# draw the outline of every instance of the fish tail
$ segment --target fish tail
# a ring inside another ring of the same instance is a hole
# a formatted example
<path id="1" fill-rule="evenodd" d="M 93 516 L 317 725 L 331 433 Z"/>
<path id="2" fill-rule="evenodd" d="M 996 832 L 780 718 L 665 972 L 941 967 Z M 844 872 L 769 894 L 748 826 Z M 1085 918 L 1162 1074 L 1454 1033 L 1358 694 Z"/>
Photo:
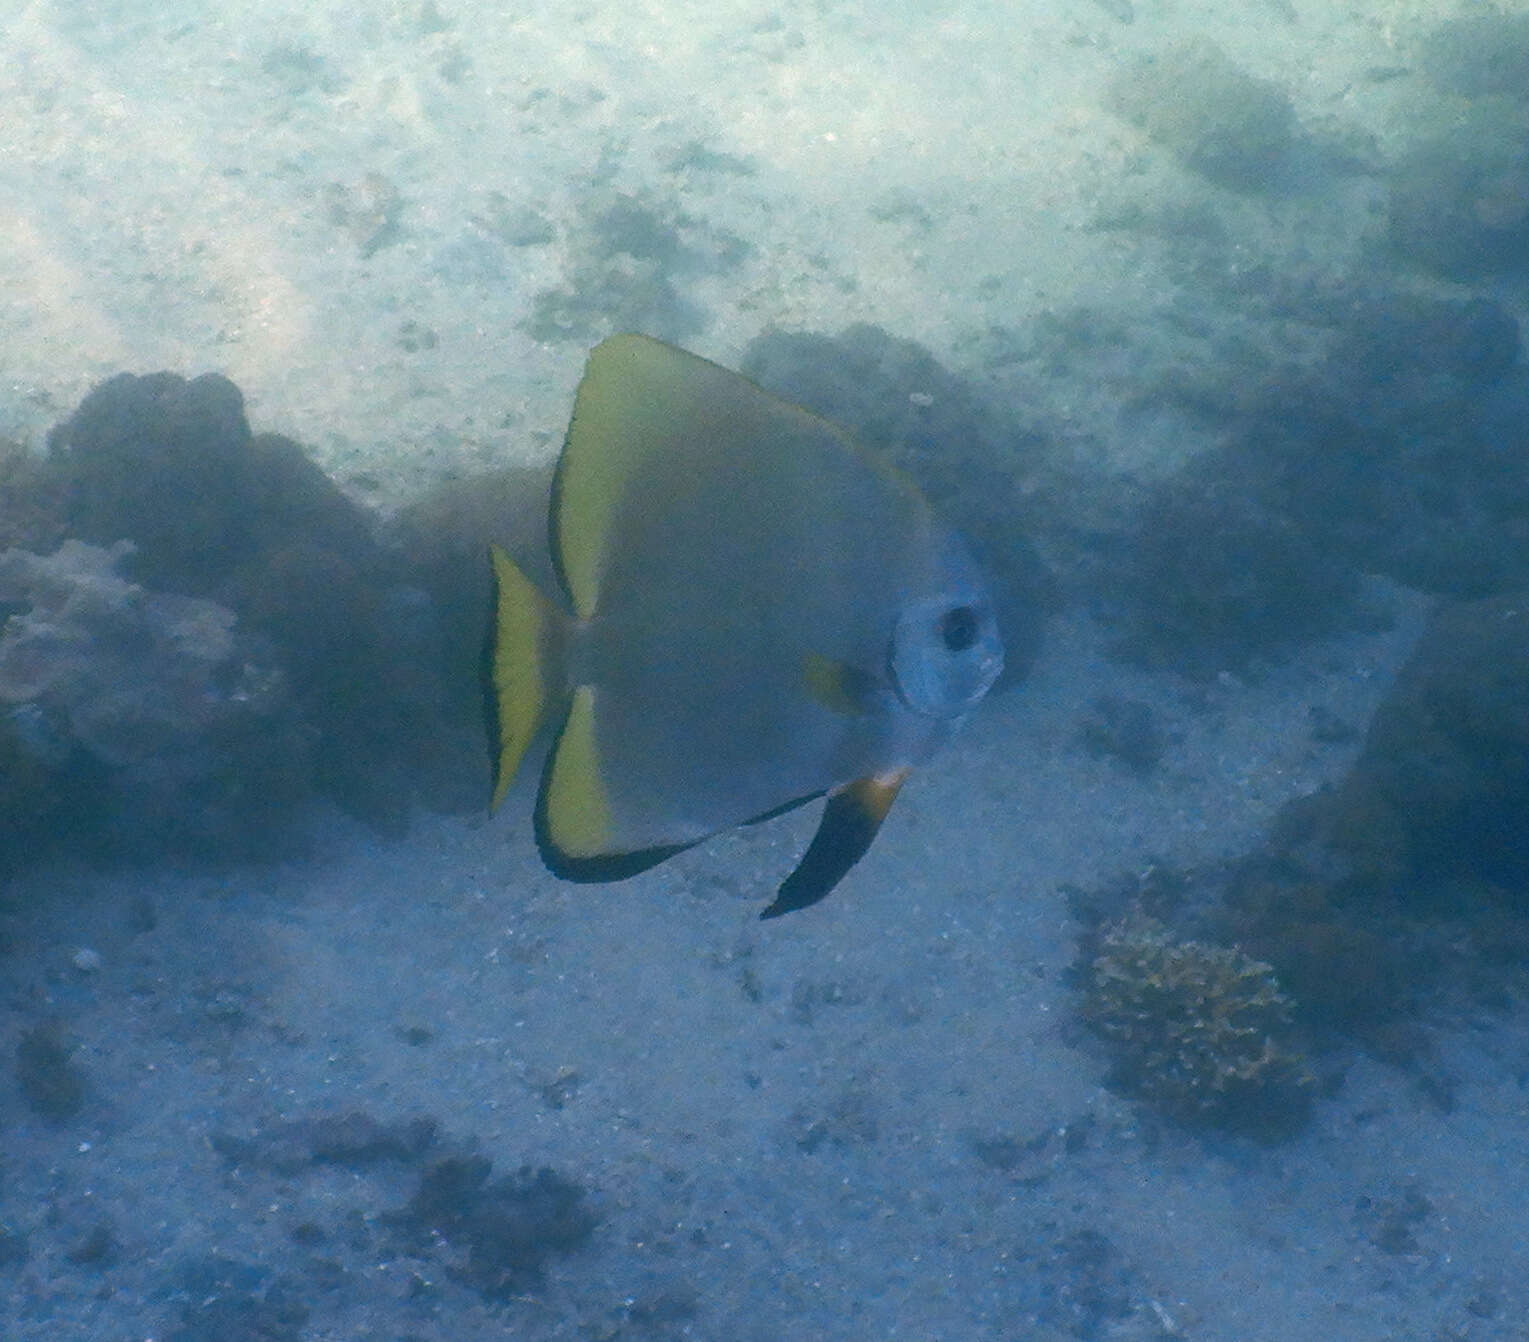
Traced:
<path id="1" fill-rule="evenodd" d="M 493 768 L 492 810 L 499 805 L 515 777 L 523 757 L 547 718 L 551 700 L 563 696 L 558 669 L 567 619 L 524 574 L 503 548 L 496 544 L 490 547 L 494 587 L 493 609 L 487 648 L 487 713 Z"/>

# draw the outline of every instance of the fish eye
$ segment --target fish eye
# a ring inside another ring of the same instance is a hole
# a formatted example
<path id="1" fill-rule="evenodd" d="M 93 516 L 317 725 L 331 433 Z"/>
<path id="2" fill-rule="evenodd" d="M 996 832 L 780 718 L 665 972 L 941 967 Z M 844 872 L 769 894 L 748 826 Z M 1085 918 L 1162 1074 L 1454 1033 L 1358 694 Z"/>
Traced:
<path id="1" fill-rule="evenodd" d="M 938 622 L 939 636 L 948 653 L 960 653 L 969 650 L 978 639 L 980 623 L 976 612 L 970 605 L 960 605 L 943 612 Z"/>
<path id="2" fill-rule="evenodd" d="M 956 719 L 966 714 L 994 683 L 1003 665 L 1002 648 L 992 614 L 984 599 L 959 600 L 954 592 L 910 601 L 896 621 L 889 651 L 889 666 L 899 699 L 909 710 L 933 719 Z"/>

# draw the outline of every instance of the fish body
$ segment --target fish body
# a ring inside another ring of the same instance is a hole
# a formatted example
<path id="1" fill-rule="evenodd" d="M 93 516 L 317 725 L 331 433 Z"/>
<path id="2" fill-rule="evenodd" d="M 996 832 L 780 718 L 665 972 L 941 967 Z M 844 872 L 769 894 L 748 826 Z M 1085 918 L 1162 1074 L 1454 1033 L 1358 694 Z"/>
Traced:
<path id="1" fill-rule="evenodd" d="M 554 481 L 548 530 L 563 601 L 546 597 L 495 547 L 496 602 L 491 647 L 491 700 L 496 746 L 496 804 L 544 723 L 557 725 L 537 799 L 536 830 L 541 855 L 554 873 L 575 880 L 619 880 L 721 831 L 830 794 L 817 838 L 764 917 L 817 902 L 865 851 L 908 770 L 946 739 L 997 678 L 1003 655 L 985 582 L 958 538 L 938 521 L 919 490 L 834 425 L 719 366 L 645 336 L 622 334 L 591 352 Z"/>

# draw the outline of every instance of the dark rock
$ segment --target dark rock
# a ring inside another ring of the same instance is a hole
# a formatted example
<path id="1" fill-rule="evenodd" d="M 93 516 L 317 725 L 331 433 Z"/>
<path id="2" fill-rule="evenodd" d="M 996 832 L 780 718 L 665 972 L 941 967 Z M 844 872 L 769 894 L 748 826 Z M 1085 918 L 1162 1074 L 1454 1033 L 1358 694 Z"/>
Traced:
<path id="1" fill-rule="evenodd" d="M 1428 1044 L 1411 1020 L 1443 995 L 1494 1010 L 1512 1003 L 1529 947 L 1529 855 L 1524 818 L 1529 812 L 1529 600 L 1522 593 L 1442 606 L 1373 718 L 1355 766 L 1337 785 L 1286 805 L 1264 848 L 1235 864 L 1219 881 L 1221 934 L 1273 965 L 1307 1027 L 1354 1037 L 1378 1057 L 1415 1068 L 1427 1062 Z M 1420 1084 L 1437 1098 L 1447 1098 L 1448 1085 L 1426 1075 Z"/>
<path id="2" fill-rule="evenodd" d="M 1239 496 L 1228 507 L 1269 516 L 1263 526 L 1295 526 L 1318 563 L 1325 563 L 1335 576 L 1352 569 L 1385 574 L 1409 586 L 1450 595 L 1477 596 L 1529 582 L 1529 473 L 1512 447 L 1517 429 L 1519 328 L 1510 314 L 1488 300 L 1443 301 L 1380 292 L 1356 301 L 1341 321 L 1330 356 L 1312 371 L 1270 378 L 1240 421 L 1232 425 L 1227 449 L 1193 464 L 1185 488 Z M 1289 613 L 1301 624 L 1300 602 Z"/>
<path id="3" fill-rule="evenodd" d="M 1432 31 L 1423 44 L 1421 64 L 1427 76 L 1442 90 L 1469 98 L 1497 96 L 1513 99 L 1529 99 L 1529 15 L 1487 12 L 1447 20 Z"/>
<path id="4" fill-rule="evenodd" d="M 586 1190 L 548 1169 L 521 1168 L 516 1175 L 490 1179 L 492 1163 L 482 1156 L 451 1156 L 435 1162 L 422 1174 L 418 1188 L 408 1204 L 388 1217 L 421 1252 L 438 1237 L 456 1254 L 450 1275 L 490 1299 L 505 1299 L 539 1282 L 547 1259 L 579 1249 L 593 1233 L 596 1218 L 582 1206 Z"/>
<path id="5" fill-rule="evenodd" d="M 1469 876 L 1529 895 L 1529 852 L 1524 826 L 1529 810 L 1529 591 L 1441 607 L 1372 722 L 1360 760 L 1323 808 L 1327 836 L 1365 879 L 1379 884 Z"/>
<path id="6" fill-rule="evenodd" d="M 65 503 L 63 485 L 44 464 L 19 445 L 0 439 L 0 550 L 15 547 L 39 553 L 50 553 L 65 539 L 67 532 L 64 519 Z"/>
<path id="7" fill-rule="evenodd" d="M 119 1246 L 113 1227 L 109 1222 L 101 1221 L 92 1226 L 65 1251 L 65 1256 L 73 1265 L 85 1267 L 107 1267 L 118 1256 Z"/>
<path id="8" fill-rule="evenodd" d="M 84 1076 L 72 1061 L 74 1046 L 65 1039 L 62 1026 L 53 1021 L 31 1027 L 23 1034 L 17 1046 L 16 1059 L 16 1077 L 23 1096 L 34 1111 L 51 1122 L 62 1123 L 75 1116 L 83 1106 L 85 1094 Z"/>
<path id="9" fill-rule="evenodd" d="M 1101 1232 L 1087 1227 L 1065 1232 L 1043 1247 L 1017 1255 L 1033 1274 L 1034 1311 L 1039 1323 L 1063 1336 L 1090 1340 L 1110 1335 L 1132 1312 L 1133 1276 L 1116 1247 Z"/>
<path id="10" fill-rule="evenodd" d="M 1238 192 L 1257 193 L 1277 188 L 1285 180 L 1303 137 L 1289 97 L 1276 85 L 1243 72 L 1216 43 L 1199 37 L 1127 63 L 1111 81 L 1108 98 L 1110 109 L 1176 156 L 1188 168 L 1216 184 Z"/>
<path id="11" fill-rule="evenodd" d="M 705 327 L 706 317 L 681 291 L 680 283 L 692 276 L 727 272 L 737 267 L 751 249 L 742 239 L 683 212 L 672 200 L 650 194 L 615 193 L 596 189 L 569 244 L 569 274 L 564 285 L 537 294 L 527 328 L 536 339 L 548 342 L 573 339 L 587 341 L 614 330 L 639 330 L 679 343 Z"/>
<path id="12" fill-rule="evenodd" d="M 1407 1256 L 1417 1254 L 1420 1248 L 1415 1232 L 1433 1213 L 1432 1203 L 1415 1187 L 1408 1187 L 1395 1196 L 1376 1198 L 1364 1196 L 1356 1200 L 1356 1217 L 1368 1240 L 1385 1254 Z"/>
<path id="13" fill-rule="evenodd" d="M 1465 281 L 1503 274 L 1521 274 L 1529 264 L 1529 131 L 1491 104 L 1484 104 L 1420 142 L 1393 167 L 1387 224 L 1390 244 L 1406 260 L 1451 279 Z"/>
<path id="14" fill-rule="evenodd" d="M 165 1332 L 166 1342 L 300 1342 L 310 1312 L 289 1283 L 260 1266 L 215 1254 L 183 1262 L 166 1283 L 163 1294 L 180 1302 L 178 1324 Z"/>
<path id="15" fill-rule="evenodd" d="M 1294 518 L 1269 503 L 1255 482 L 1216 476 L 1217 465 L 1199 461 L 1182 477 L 1157 488 L 1134 524 L 1107 600 L 1120 614 L 1124 634 L 1119 649 L 1133 661 L 1171 667 L 1199 676 L 1244 669 L 1259 659 L 1278 658 L 1308 640 L 1355 623 L 1356 571 Z"/>
<path id="16" fill-rule="evenodd" d="M 1388 936 L 1382 920 L 1361 905 L 1355 906 L 1340 886 L 1256 860 L 1235 876 L 1227 892 L 1229 932 L 1243 948 L 1272 965 L 1306 1025 L 1324 1032 L 1338 1031 L 1361 1036 L 1368 1045 L 1381 1044 L 1397 1017 L 1412 1008 L 1420 981 L 1413 955 L 1399 937 Z"/>
<path id="17" fill-rule="evenodd" d="M 1351 313 L 1328 362 L 1353 385 L 1373 387 L 1372 397 L 1400 386 L 1410 394 L 1428 390 L 1426 380 L 1442 376 L 1457 380 L 1462 390 L 1494 383 L 1516 364 L 1522 347 L 1518 320 L 1495 301 L 1481 297 L 1453 300 L 1398 293 L 1377 295 Z"/>
<path id="18" fill-rule="evenodd" d="M 152 585 L 202 596 L 256 548 L 250 502 L 252 466 L 249 450 L 251 436 L 238 387 L 218 374 L 206 374 L 191 381 L 167 372 L 140 377 L 122 373 L 92 390 L 71 417 L 49 435 L 50 458 L 69 488 L 67 518 L 72 535 L 104 546 L 129 538 L 136 546 L 131 575 Z"/>

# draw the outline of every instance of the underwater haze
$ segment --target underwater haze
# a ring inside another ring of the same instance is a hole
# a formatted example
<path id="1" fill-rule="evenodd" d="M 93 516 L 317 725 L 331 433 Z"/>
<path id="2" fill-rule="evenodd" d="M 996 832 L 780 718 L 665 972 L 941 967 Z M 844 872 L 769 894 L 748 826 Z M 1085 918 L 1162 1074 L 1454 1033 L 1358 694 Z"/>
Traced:
<path id="1" fill-rule="evenodd" d="M 485 1342 L 489 1339 L 1009 1342 L 1520 1342 L 1529 1335 L 1529 270 L 1529 8 L 1520 0 L 1003 0 L 891 7 L 836 0 L 758 2 L 6 0 L 0 16 L 0 1178 L 0 1336 L 20 1342 Z"/>

